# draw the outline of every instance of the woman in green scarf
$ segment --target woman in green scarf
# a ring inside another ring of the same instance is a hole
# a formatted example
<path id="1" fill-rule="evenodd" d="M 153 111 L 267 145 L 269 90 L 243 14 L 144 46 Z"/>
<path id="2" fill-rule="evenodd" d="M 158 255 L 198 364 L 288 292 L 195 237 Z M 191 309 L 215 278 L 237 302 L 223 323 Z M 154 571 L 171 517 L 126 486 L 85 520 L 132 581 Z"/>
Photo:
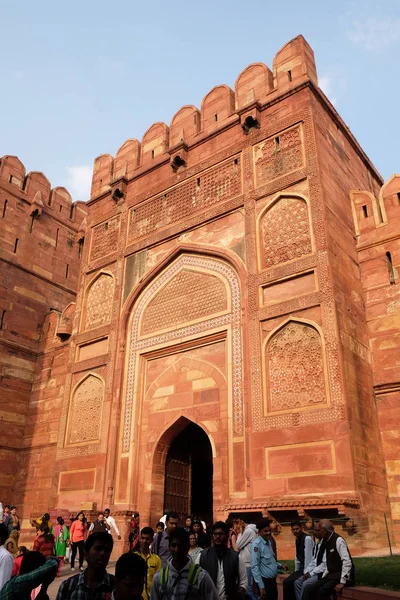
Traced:
<path id="1" fill-rule="evenodd" d="M 62 517 L 57 517 L 57 524 L 52 528 L 52 532 L 54 536 L 56 556 L 59 560 L 59 565 L 58 569 L 57 576 L 60 576 L 60 572 L 64 559 L 66 555 L 67 543 L 69 539 L 69 532 L 66 526 Z"/>

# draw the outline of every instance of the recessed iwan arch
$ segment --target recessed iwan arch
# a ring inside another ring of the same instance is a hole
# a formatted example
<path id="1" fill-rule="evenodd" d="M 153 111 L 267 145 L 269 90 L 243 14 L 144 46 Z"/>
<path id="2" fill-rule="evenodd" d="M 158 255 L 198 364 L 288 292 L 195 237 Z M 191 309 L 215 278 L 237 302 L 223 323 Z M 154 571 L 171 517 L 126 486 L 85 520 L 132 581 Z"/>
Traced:
<path id="1" fill-rule="evenodd" d="M 138 375 L 136 371 L 138 367 L 138 357 L 152 348 L 177 344 L 178 341 L 194 339 L 206 335 L 211 331 L 230 330 L 228 349 L 229 354 L 232 358 L 232 378 L 238 384 L 233 386 L 232 397 L 232 410 L 234 435 L 243 435 L 243 385 L 241 311 L 241 298 L 239 278 L 235 269 L 227 262 L 212 256 L 182 253 L 173 262 L 169 264 L 149 282 L 137 299 L 131 314 L 128 328 L 127 359 L 125 383 L 125 404 L 123 412 L 123 433 L 122 452 L 129 451 L 131 440 L 134 435 L 133 427 L 136 408 L 134 398 L 138 398 Z M 167 331 L 154 333 L 145 337 L 140 337 L 140 329 L 143 313 L 149 302 L 168 281 L 185 267 L 189 269 L 195 269 L 212 274 L 223 280 L 225 285 L 229 287 L 229 295 L 231 299 L 230 309 L 221 314 L 204 316 L 193 323 L 181 323 Z"/>

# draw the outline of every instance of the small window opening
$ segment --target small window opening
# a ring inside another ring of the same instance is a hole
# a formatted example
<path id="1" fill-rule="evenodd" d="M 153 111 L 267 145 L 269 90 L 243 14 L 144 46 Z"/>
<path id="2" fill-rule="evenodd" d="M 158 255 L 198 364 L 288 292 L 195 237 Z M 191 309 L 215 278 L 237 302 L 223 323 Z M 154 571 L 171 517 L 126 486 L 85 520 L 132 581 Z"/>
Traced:
<path id="1" fill-rule="evenodd" d="M 67 264 L 66 263 L 65 278 L 68 278 L 69 269 L 69 265 Z"/>
<path id="2" fill-rule="evenodd" d="M 103 180 L 101 179 L 100 178 L 99 185 L 102 186 L 102 184 Z"/>
<path id="3" fill-rule="evenodd" d="M 60 214 L 62 211 L 62 205 L 60 205 L 59 210 Z"/>
<path id="4" fill-rule="evenodd" d="M 368 213 L 368 209 L 366 205 L 362 205 L 362 208 L 363 218 L 367 218 L 369 216 Z"/>
<path id="5" fill-rule="evenodd" d="M 19 240 L 17 237 L 15 240 L 14 249 L 14 253 L 18 252 L 17 251 Z"/>
<path id="6" fill-rule="evenodd" d="M 9 177 L 9 183 L 12 183 L 13 181 L 13 177 L 11 174 Z"/>
<path id="7" fill-rule="evenodd" d="M 397 195 L 397 199 L 399 206 L 400 204 L 400 192 L 398 192 Z"/>
<path id="8" fill-rule="evenodd" d="M 59 246 L 58 245 L 59 232 L 59 228 L 57 228 L 56 233 L 55 243 L 55 247 Z"/>
<path id="9" fill-rule="evenodd" d="M 201 177 L 197 178 L 197 186 L 200 187 L 200 178 Z"/>
<path id="10" fill-rule="evenodd" d="M 168 196 L 166 192 L 164 195 L 164 198 L 168 198 L 166 197 Z"/>
<path id="11" fill-rule="evenodd" d="M 69 218 L 72 220 L 74 216 L 74 211 L 75 207 L 72 205 L 70 209 L 70 213 Z"/>
<path id="12" fill-rule="evenodd" d="M 3 309 L 1 314 L 0 321 L 0 330 L 2 330 L 4 328 L 5 320 L 6 311 L 7 310 Z"/>
<path id="13" fill-rule="evenodd" d="M 386 252 L 386 260 L 389 276 L 390 285 L 391 284 L 395 284 L 396 280 L 396 271 L 393 265 L 391 254 L 390 252 Z"/>
<path id="14" fill-rule="evenodd" d="M 81 257 L 83 253 L 84 241 L 84 237 L 82 237 L 78 242 L 78 256 Z"/>
<path id="15" fill-rule="evenodd" d="M 275 152 L 279 152 L 280 150 L 280 138 L 281 137 L 277 136 L 275 138 Z"/>
<path id="16" fill-rule="evenodd" d="M 109 224 L 107 221 L 104 226 L 105 231 L 109 230 L 108 229 Z"/>
<path id="17" fill-rule="evenodd" d="M 34 212 L 31 216 L 30 231 L 30 233 L 32 233 L 34 225 L 35 217 L 36 216 Z"/>
<path id="18" fill-rule="evenodd" d="M 291 70 L 287 70 L 289 71 L 287 73 L 289 82 L 292 82 L 292 74 Z"/>
<path id="19" fill-rule="evenodd" d="M 7 198 L 4 202 L 3 209 L 2 218 L 5 218 L 7 209 L 8 202 Z"/>
<path id="20" fill-rule="evenodd" d="M 238 158 L 235 158 L 234 160 L 234 164 L 237 165 L 238 165 L 239 161 Z"/>
<path id="21" fill-rule="evenodd" d="M 155 156 L 155 152 L 153 148 L 152 153 L 152 158 L 153 160 Z"/>
<path id="22" fill-rule="evenodd" d="M 218 119 L 218 114 L 215 114 L 214 117 L 214 118 L 217 123 Z"/>

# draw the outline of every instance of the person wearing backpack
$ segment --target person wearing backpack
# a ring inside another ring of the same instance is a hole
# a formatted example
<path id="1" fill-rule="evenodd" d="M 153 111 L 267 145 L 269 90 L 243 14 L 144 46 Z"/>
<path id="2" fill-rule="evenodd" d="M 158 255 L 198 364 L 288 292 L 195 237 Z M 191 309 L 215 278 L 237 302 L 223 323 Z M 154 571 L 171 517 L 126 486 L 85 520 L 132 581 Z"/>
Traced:
<path id="1" fill-rule="evenodd" d="M 218 596 L 216 588 L 209 574 L 197 564 L 193 563 L 188 555 L 190 544 L 189 539 L 189 535 L 184 528 L 177 528 L 169 535 L 169 548 L 171 555 L 166 564 L 154 577 L 150 596 L 150 600 L 218 600 Z"/>

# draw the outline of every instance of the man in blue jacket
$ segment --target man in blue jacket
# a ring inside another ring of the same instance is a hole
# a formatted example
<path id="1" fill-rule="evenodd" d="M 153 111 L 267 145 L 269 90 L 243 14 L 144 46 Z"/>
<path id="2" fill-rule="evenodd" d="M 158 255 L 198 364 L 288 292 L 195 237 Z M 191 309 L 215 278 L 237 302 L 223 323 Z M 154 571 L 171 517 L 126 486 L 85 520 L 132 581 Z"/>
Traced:
<path id="1" fill-rule="evenodd" d="M 282 565 L 276 561 L 275 556 L 268 538 L 271 534 L 271 527 L 269 519 L 262 519 L 257 525 L 258 533 L 258 537 L 252 542 L 250 552 L 250 562 L 252 575 L 260 591 L 260 599 L 278 600 L 278 593 L 276 579 L 277 573 L 280 568 L 286 569 L 286 565 Z"/>

